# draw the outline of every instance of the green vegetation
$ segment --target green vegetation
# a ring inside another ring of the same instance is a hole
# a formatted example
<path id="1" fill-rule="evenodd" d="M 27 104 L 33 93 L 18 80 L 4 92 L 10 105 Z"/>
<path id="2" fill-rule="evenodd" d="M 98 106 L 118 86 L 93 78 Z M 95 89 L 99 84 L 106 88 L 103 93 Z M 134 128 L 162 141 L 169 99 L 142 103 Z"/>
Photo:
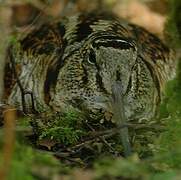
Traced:
<path id="1" fill-rule="evenodd" d="M 69 171 L 68 168 L 61 165 L 59 161 L 54 157 L 50 154 L 42 152 L 35 150 L 31 147 L 28 145 L 21 142 L 16 142 L 15 149 L 13 156 L 13 160 L 11 162 L 10 172 L 8 173 L 7 178 L 9 180 L 20 180 L 22 179 L 27 180 L 31 180 L 48 178 L 52 178 L 54 174 L 57 174 L 61 172 L 65 172 L 64 173 Z M 2 163 L 2 151 L 1 154 L 1 160 L 0 160 Z"/>
<path id="2" fill-rule="evenodd" d="M 178 0 L 168 0 L 169 6 L 167 7 L 171 8 L 169 10 L 169 17 L 167 22 L 166 27 L 167 42 L 169 42 L 169 45 L 173 47 L 174 48 L 180 48 L 181 46 L 181 31 L 180 27 L 181 23 L 181 2 Z"/>
<path id="3" fill-rule="evenodd" d="M 83 118 L 80 113 L 72 109 L 68 109 L 65 113 L 57 113 L 53 115 L 47 116 L 44 120 L 44 124 L 38 125 L 37 125 L 39 133 L 39 138 L 40 140 L 45 139 L 49 139 L 54 140 L 58 143 L 63 143 L 61 144 L 68 145 L 75 144 L 80 138 L 82 136 L 86 133 L 84 131 L 81 127 Z"/>

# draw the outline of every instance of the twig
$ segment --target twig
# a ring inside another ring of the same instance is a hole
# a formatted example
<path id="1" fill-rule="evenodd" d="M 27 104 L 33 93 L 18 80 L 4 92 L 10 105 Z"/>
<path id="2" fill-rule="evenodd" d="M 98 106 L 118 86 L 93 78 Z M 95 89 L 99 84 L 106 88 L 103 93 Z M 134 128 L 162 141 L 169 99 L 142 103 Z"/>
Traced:
<path id="1" fill-rule="evenodd" d="M 2 167 L 0 173 L 0 179 L 2 180 L 6 179 L 6 177 L 10 168 L 10 164 L 12 156 L 13 150 L 14 150 L 15 134 L 15 128 L 16 110 L 14 109 L 10 108 L 4 111 L 4 140 L 3 155 L 3 162 Z"/>
<path id="2" fill-rule="evenodd" d="M 138 129 L 143 129 L 147 128 L 152 129 L 157 129 L 162 130 L 165 128 L 162 126 L 154 126 L 150 127 L 149 125 L 141 124 L 124 124 L 126 125 L 122 125 L 119 127 L 113 128 L 108 130 L 96 132 L 96 131 L 88 133 L 89 134 L 85 137 L 88 137 L 88 139 L 84 139 L 84 140 L 70 147 L 66 148 L 62 148 L 61 150 L 54 152 L 46 151 L 46 153 L 48 153 L 56 156 L 56 157 L 64 159 L 81 165 L 81 162 L 77 161 L 73 158 L 70 158 L 76 155 L 80 150 L 81 149 L 86 145 L 91 143 L 94 142 L 99 139 L 102 140 L 110 137 L 120 133 L 120 129 L 125 128 L 125 127 L 132 128 L 137 130 Z M 105 143 L 104 140 L 103 142 Z M 42 151 L 41 149 L 40 151 Z M 44 153 L 44 150 L 43 151 Z"/>
<path id="3" fill-rule="evenodd" d="M 95 141 L 95 139 L 100 138 L 98 139 L 103 138 L 108 138 L 115 135 L 120 133 L 120 129 L 122 129 L 126 127 L 128 128 L 132 128 L 136 130 L 141 129 L 149 128 L 150 129 L 164 130 L 165 129 L 164 126 L 154 126 L 150 127 L 150 125 L 140 124 L 127 124 L 129 123 L 122 125 L 115 128 L 110 129 L 108 130 L 97 132 L 91 132 L 86 136 L 90 138 L 84 140 L 77 144 L 67 149 L 71 150 L 70 151 L 81 147 L 85 145 L 85 144 L 89 144 Z"/>
<path id="4" fill-rule="evenodd" d="M 108 147 L 111 152 L 114 152 L 114 150 L 111 145 L 107 142 L 105 138 L 103 136 L 98 138 Z M 95 130 L 90 124 L 86 123 L 89 128 L 94 132 L 97 132 Z"/>
<path id="5" fill-rule="evenodd" d="M 47 155 L 48 154 L 58 157 L 56 158 L 61 158 L 70 162 L 77 163 L 75 164 L 83 165 L 83 163 L 80 163 L 82 162 L 76 160 L 73 158 L 70 157 L 76 153 L 68 152 L 61 152 L 57 151 L 59 152 L 54 152 L 42 150 L 37 150 L 40 152 L 41 152 L 45 153 L 45 151 Z"/>

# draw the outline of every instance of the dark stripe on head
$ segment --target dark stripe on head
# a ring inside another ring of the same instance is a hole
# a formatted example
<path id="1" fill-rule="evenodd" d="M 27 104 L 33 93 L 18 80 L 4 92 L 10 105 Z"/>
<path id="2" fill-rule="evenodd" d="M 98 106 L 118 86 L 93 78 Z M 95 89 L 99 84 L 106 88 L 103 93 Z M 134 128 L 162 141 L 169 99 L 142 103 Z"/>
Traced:
<path id="1" fill-rule="evenodd" d="M 100 89 L 100 90 L 106 94 L 108 94 L 108 92 L 104 86 L 104 84 L 102 78 L 100 74 L 100 68 L 97 63 L 95 63 L 96 69 L 97 67 L 96 79 L 96 83 Z"/>
<path id="2" fill-rule="evenodd" d="M 80 41 L 84 39 L 89 36 L 92 32 L 92 28 L 90 26 L 95 24 L 95 23 L 100 21 L 101 20 L 115 20 L 115 18 L 112 14 L 106 13 L 90 12 L 92 13 L 82 14 L 79 16 L 79 20 L 80 24 L 77 25 L 77 41 Z"/>
<path id="3" fill-rule="evenodd" d="M 125 94 L 126 95 L 131 91 L 132 83 L 132 79 L 131 75 L 130 75 L 127 88 Z"/>
<path id="4" fill-rule="evenodd" d="M 108 47 L 112 47 L 118 49 L 129 49 L 134 47 L 130 44 L 126 42 L 122 41 L 111 41 L 107 40 L 109 41 L 102 41 L 101 43 L 101 41 L 95 44 L 97 45 L 94 47 L 100 47 L 101 46 Z"/>
<path id="5" fill-rule="evenodd" d="M 82 78 L 83 83 L 85 86 L 88 82 L 88 74 L 87 70 L 84 66 L 83 64 L 82 67 L 84 72 L 84 76 Z"/>
<path id="6" fill-rule="evenodd" d="M 89 26 L 92 25 L 99 20 L 97 19 L 93 16 L 85 16 L 83 13 L 81 16 L 80 14 L 79 20 L 80 24 L 77 25 L 77 33 L 76 31 L 77 35 L 76 33 L 77 37 L 77 41 L 81 41 L 87 37 L 92 33 L 92 28 Z"/>
<path id="7" fill-rule="evenodd" d="M 102 78 L 99 72 L 97 70 L 96 79 L 96 83 L 100 89 L 100 91 L 101 89 L 103 93 L 104 92 L 105 94 L 109 94 L 108 93 L 105 87 L 104 86 L 104 82 L 103 84 Z"/>
<path id="8" fill-rule="evenodd" d="M 134 45 L 126 40 L 114 38 L 112 39 L 105 38 L 107 39 L 102 39 L 98 40 L 93 43 L 93 47 L 99 48 L 100 46 L 107 47 L 112 47 L 118 49 L 135 49 Z"/>
<path id="9" fill-rule="evenodd" d="M 121 81 L 121 75 L 119 71 L 116 71 L 116 81 Z"/>

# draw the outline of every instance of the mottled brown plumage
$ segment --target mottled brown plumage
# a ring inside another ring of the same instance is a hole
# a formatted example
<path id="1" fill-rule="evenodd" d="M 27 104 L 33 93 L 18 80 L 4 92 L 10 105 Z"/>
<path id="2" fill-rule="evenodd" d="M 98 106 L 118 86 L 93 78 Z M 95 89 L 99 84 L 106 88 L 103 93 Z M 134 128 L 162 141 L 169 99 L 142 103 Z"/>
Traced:
<path id="1" fill-rule="evenodd" d="M 123 19 L 119 19 L 112 14 L 102 13 L 90 13 L 86 14 L 79 14 L 68 18 L 64 18 L 61 22 L 55 22 L 51 24 L 45 24 L 38 29 L 33 31 L 20 41 L 20 47 L 17 51 L 14 46 L 10 60 L 15 63 L 15 67 L 20 66 L 21 70 L 17 77 L 20 83 L 15 84 L 8 94 L 7 100 L 9 104 L 15 105 L 22 110 L 22 99 L 24 100 L 26 111 L 31 112 L 33 107 L 38 112 L 44 111 L 48 109 L 54 111 L 63 111 L 70 106 L 97 117 L 106 118 L 105 114 L 113 112 L 110 103 L 110 98 L 112 94 L 111 88 L 116 81 L 120 82 L 123 88 L 125 112 L 126 116 L 129 120 L 144 118 L 150 118 L 154 116 L 157 105 L 160 101 L 160 97 L 165 83 L 175 75 L 175 62 L 171 50 L 162 43 L 157 37 L 140 27 L 129 23 Z M 23 95 L 19 84 L 20 84 L 25 92 Z M 32 98 L 29 94 L 33 94 L 33 106 L 32 103 Z"/>

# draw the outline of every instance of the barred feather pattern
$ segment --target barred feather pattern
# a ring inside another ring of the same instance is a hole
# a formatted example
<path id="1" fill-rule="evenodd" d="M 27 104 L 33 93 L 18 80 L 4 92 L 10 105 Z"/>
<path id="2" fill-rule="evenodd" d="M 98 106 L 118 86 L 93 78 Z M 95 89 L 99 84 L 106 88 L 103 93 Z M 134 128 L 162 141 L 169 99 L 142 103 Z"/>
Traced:
<path id="1" fill-rule="evenodd" d="M 128 119 L 150 118 L 154 116 L 156 108 L 160 101 L 164 86 L 166 82 L 174 77 L 176 62 L 174 58 L 174 53 L 158 38 L 144 29 L 136 25 L 130 23 L 123 19 L 120 19 L 109 13 L 94 13 L 79 14 L 52 23 L 43 25 L 29 34 L 24 38 L 20 40 L 20 50 L 14 52 L 13 60 L 16 67 L 21 67 L 17 77 L 25 90 L 32 92 L 34 97 L 35 109 L 39 112 L 43 109 L 49 108 L 54 111 L 61 111 L 70 106 L 95 115 L 101 114 L 105 118 L 105 114 L 112 111 L 110 104 L 111 88 L 114 82 L 121 81 L 123 87 L 126 115 Z M 6 73 L 5 78 L 6 86 L 10 88 L 9 94 L 7 96 L 7 100 L 9 104 L 15 105 L 22 110 L 22 92 L 17 82 L 11 87 L 6 83 L 8 78 L 12 79 L 14 75 Z M 26 107 L 31 113 L 32 103 L 30 98 L 25 98 Z"/>

